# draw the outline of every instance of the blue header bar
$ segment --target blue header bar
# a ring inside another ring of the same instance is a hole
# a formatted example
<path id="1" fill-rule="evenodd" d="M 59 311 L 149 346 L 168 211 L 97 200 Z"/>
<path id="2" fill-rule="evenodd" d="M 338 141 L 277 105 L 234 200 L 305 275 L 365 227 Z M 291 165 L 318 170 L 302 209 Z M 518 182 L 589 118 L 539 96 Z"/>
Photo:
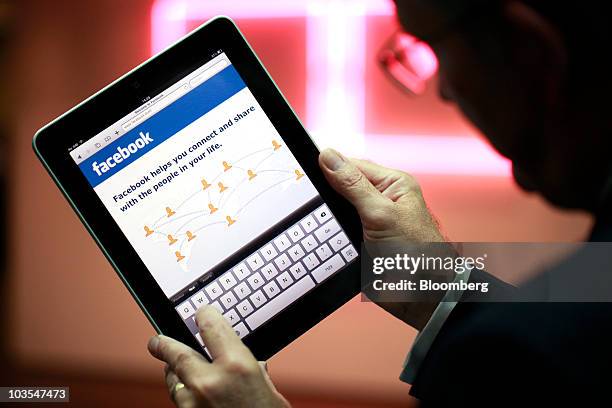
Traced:
<path id="1" fill-rule="evenodd" d="M 154 148 L 241 90 L 246 86 L 234 67 L 230 65 L 153 116 L 127 133 L 117 140 L 78 165 L 91 185 L 95 187 L 99 184 L 141 157 Z"/>

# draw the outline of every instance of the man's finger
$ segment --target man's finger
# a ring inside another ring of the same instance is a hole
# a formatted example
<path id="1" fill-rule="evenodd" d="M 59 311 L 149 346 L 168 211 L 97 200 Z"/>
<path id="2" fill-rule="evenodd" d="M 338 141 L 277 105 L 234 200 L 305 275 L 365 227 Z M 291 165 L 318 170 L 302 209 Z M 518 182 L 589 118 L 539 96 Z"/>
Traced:
<path id="1" fill-rule="evenodd" d="M 193 379 L 197 378 L 208 371 L 212 369 L 211 365 L 198 353 L 186 345 L 166 336 L 159 335 L 151 338 L 148 344 L 148 348 L 150 352 L 154 357 L 167 363 L 169 367 L 168 371 L 172 371 L 178 375 L 182 382 L 191 387 L 195 386 Z"/>
<path id="2" fill-rule="evenodd" d="M 169 395 L 171 399 L 176 405 L 180 407 L 186 405 L 188 401 L 194 399 L 193 394 L 187 386 L 177 389 L 177 384 L 181 383 L 179 377 L 171 370 L 166 370 L 165 378 L 168 389 Z"/>
<path id="3" fill-rule="evenodd" d="M 268 367 L 268 365 L 266 361 L 258 361 L 260 368 L 265 380 L 268 385 L 272 390 L 276 391 L 276 388 L 269 374 Z"/>
<path id="4" fill-rule="evenodd" d="M 333 149 L 327 149 L 322 151 L 319 157 L 319 162 L 325 176 L 328 181 L 333 188 L 355 206 L 358 212 L 362 213 L 369 208 L 374 208 L 380 201 L 383 197 L 377 189 L 359 169 L 354 163 L 344 157 Z"/>
<path id="5" fill-rule="evenodd" d="M 352 158 L 350 158 L 350 162 L 354 164 L 366 177 L 373 185 L 377 185 L 386 181 L 390 174 L 398 171 L 367 160 Z"/>
<path id="6" fill-rule="evenodd" d="M 213 306 L 204 306 L 197 311 L 196 316 L 196 322 L 200 332 L 201 337 L 213 360 L 225 355 L 245 352 L 246 348 L 239 338 L 234 330 L 220 313 Z"/>

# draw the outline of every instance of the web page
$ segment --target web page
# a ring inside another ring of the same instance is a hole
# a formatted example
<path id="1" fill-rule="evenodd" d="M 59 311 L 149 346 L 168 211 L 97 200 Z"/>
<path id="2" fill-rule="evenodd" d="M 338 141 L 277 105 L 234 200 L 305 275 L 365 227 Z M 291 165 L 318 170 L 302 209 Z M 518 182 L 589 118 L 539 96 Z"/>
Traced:
<path id="1" fill-rule="evenodd" d="M 206 66 L 216 69 L 193 74 L 178 83 L 163 99 L 155 98 L 123 123 L 124 134 L 103 146 L 97 142 L 98 150 L 88 155 L 74 152 L 73 157 L 89 182 L 167 297 L 175 303 L 177 311 L 196 335 L 194 312 L 204 304 L 212 304 L 222 312 L 241 336 L 248 334 L 302 295 L 352 261 L 357 256 L 355 250 L 286 144 L 226 56 L 222 54 Z M 262 244 L 245 251 L 256 240 Z"/>

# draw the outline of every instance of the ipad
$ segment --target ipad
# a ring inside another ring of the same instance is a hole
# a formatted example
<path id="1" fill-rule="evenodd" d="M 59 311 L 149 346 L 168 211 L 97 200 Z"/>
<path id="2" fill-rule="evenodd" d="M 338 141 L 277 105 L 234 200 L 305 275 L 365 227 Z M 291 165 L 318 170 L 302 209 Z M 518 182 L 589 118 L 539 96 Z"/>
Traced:
<path id="1" fill-rule="evenodd" d="M 207 303 L 219 310 L 259 360 L 270 357 L 358 293 L 361 226 L 354 209 L 328 186 L 318 166 L 318 149 L 234 23 L 227 18 L 218 16 L 38 131 L 33 142 L 35 152 L 156 330 L 204 351 L 194 318 L 196 310 Z"/>

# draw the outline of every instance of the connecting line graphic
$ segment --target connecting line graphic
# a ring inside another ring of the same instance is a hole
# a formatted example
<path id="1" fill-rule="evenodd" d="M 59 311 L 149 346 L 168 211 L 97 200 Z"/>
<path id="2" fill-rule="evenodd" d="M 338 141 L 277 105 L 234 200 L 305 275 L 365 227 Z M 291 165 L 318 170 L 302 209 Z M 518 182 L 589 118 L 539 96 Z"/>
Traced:
<path id="1" fill-rule="evenodd" d="M 259 169 L 267 160 L 274 156 L 274 152 L 283 146 L 273 139 L 272 143 L 273 147 L 258 150 L 250 153 L 231 163 L 223 161 L 224 171 L 220 172 L 209 182 L 204 179 L 201 180 L 203 187 L 194 192 L 174 208 L 166 207 L 166 214 L 157 219 L 152 225 L 152 229 L 147 226 L 144 227 L 147 237 L 154 233 L 158 236 L 164 236 L 171 247 L 179 241 L 178 249 L 174 252 L 178 263 L 186 257 L 181 253 L 187 243 L 197 238 L 197 233 L 211 227 L 222 224 L 229 226 L 236 222 L 238 217 L 248 205 L 270 190 L 293 179 L 298 180 L 305 175 L 297 168 L 292 171 L 280 169 Z M 279 173 L 292 174 L 292 176 L 285 178 L 270 185 L 252 197 L 239 208 L 233 212 L 233 218 L 229 215 L 225 216 L 226 221 L 214 221 L 190 230 L 183 231 L 183 229 L 204 215 L 209 215 L 224 209 L 234 194 L 245 182 L 253 180 L 260 173 Z M 230 170 L 234 171 L 238 170 L 247 174 L 236 185 L 228 186 L 224 185 L 222 181 L 218 181 L 219 191 L 218 200 L 215 200 L 216 208 L 211 197 L 211 188 L 216 181 L 221 179 L 222 175 Z M 208 198 L 208 208 L 194 211 L 180 215 L 176 212 L 194 198 L 205 191 Z M 249 166 L 248 170 L 239 165 L 244 160 L 263 152 L 270 152 L 253 166 Z M 171 228 L 174 232 L 160 231 L 161 227 L 169 226 L 180 220 L 184 220 L 178 228 Z M 232 188 L 230 193 L 224 193 L 228 188 Z M 165 222 L 161 222 L 168 217 L 172 217 Z"/>
<path id="2" fill-rule="evenodd" d="M 294 179 L 294 177 L 289 177 L 268 187 L 260 192 L 248 201 L 234 213 L 238 217 L 243 210 L 252 202 L 268 191 L 290 180 Z M 194 234 L 207 228 L 216 225 L 223 224 L 227 223 L 223 221 L 217 221 L 202 226 L 192 231 Z M 178 233 L 183 227 L 187 225 L 192 221 L 199 218 L 199 216 L 193 218 L 188 222 L 184 224 L 175 231 L 177 231 L 176 236 L 182 236 L 186 234 L 180 234 Z M 183 251 L 182 250 L 184 246 L 188 241 L 183 239 L 180 244 L 179 251 Z M 161 231 L 160 234 L 165 235 Z M 200 212 L 205 214 L 205 211 Z"/>
<path id="3" fill-rule="evenodd" d="M 167 215 L 163 215 L 155 221 L 152 225 L 153 229 L 163 226 L 175 220 L 185 217 L 187 214 L 180 217 L 176 217 L 168 222 L 167 223 L 159 224 L 163 219 L 167 218 Z M 254 152 L 252 152 L 235 161 L 235 163 L 239 163 L 243 160 L 248 158 L 256 154 L 269 151 L 275 148 L 265 148 Z M 201 193 L 202 189 L 198 189 L 175 208 L 180 211 L 180 208 L 188 202 L 194 197 Z M 211 185 L 215 183 L 223 174 L 225 172 L 219 172 L 211 181 Z M 273 155 L 273 151 L 254 167 L 257 168 L 264 162 Z M 210 195 L 210 191 L 211 190 L 207 189 L 207 194 L 208 202 L 212 202 Z M 221 200 L 223 196 L 222 192 L 217 205 L 219 205 Z M 233 166 L 239 169 L 239 167 Z"/>
<path id="4" fill-rule="evenodd" d="M 270 151 L 270 150 L 274 151 L 276 149 L 273 147 L 271 148 L 266 148 L 255 151 L 248 154 L 236 160 L 235 163 L 239 163 L 243 160 L 257 154 L 264 152 Z M 192 198 L 202 192 L 202 190 L 198 189 L 190 196 L 184 201 L 175 208 L 178 210 L 186 203 Z M 153 228 L 165 225 L 165 224 L 158 225 L 158 223 L 168 216 L 163 215 L 153 223 Z M 224 172 L 220 172 L 211 180 L 211 184 L 217 181 Z M 259 163 L 254 167 L 257 168 L 266 160 L 273 155 L 273 151 L 269 156 L 267 156 Z M 210 191 L 208 189 L 207 194 L 208 201 L 211 202 Z M 243 169 L 238 167 L 236 168 Z"/>
<path id="5" fill-rule="evenodd" d="M 247 181 L 247 178 L 243 178 L 241 182 L 232 189 L 231 193 L 230 193 L 226 196 L 226 195 L 222 193 L 222 194 L 219 198 L 217 205 L 222 208 L 222 202 L 224 197 L 228 197 L 225 201 L 227 201 L 240 186 L 246 181 Z M 260 166 L 271 157 L 275 154 L 272 152 L 264 158 L 252 168 L 257 171 L 259 167 Z M 234 165 L 235 168 L 245 171 L 247 170 L 240 167 Z M 208 193 L 209 197 L 209 203 L 210 201 L 210 192 Z M 236 162 L 239 164 L 240 160 Z M 249 156 L 245 156 L 245 158 L 247 157 Z"/>

